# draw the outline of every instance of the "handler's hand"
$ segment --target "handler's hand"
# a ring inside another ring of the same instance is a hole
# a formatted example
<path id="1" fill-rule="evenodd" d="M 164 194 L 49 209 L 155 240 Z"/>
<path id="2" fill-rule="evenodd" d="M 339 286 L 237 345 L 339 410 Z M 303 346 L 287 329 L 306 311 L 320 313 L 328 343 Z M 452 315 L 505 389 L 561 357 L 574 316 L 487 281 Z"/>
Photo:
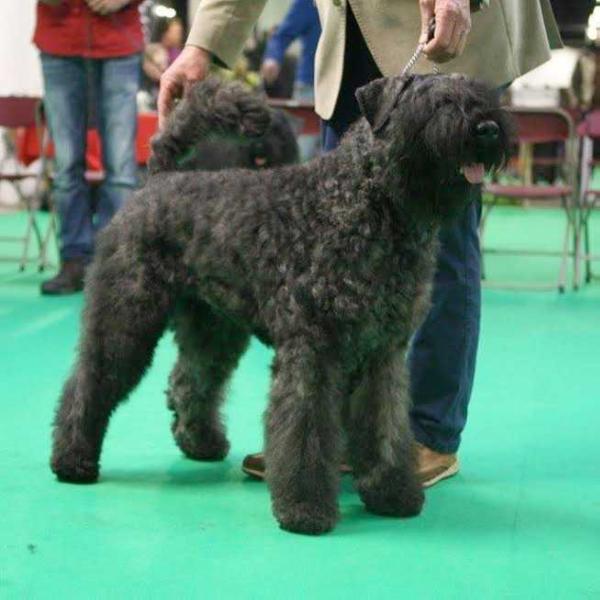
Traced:
<path id="1" fill-rule="evenodd" d="M 108 15 L 118 11 L 128 4 L 129 4 L 131 0 L 85 0 L 91 10 L 101 15 Z"/>
<path id="2" fill-rule="evenodd" d="M 467 37 L 471 27 L 470 6 L 469 0 L 419 0 L 421 16 L 421 32 L 420 43 L 427 43 L 423 51 L 431 61 L 441 63 L 446 62 L 462 54 L 466 45 Z M 433 38 L 428 42 L 428 28 L 431 17 L 435 17 L 435 33 Z"/>
<path id="3" fill-rule="evenodd" d="M 273 59 L 265 59 L 262 63 L 260 71 L 260 74 L 267 84 L 272 84 L 279 76 L 281 68 L 279 63 Z"/>
<path id="4" fill-rule="evenodd" d="M 210 53 L 202 48 L 187 45 L 172 64 L 162 75 L 160 79 L 160 89 L 158 99 L 159 128 L 161 128 L 172 109 L 175 100 L 185 95 L 193 84 L 207 77 L 211 60 Z"/>

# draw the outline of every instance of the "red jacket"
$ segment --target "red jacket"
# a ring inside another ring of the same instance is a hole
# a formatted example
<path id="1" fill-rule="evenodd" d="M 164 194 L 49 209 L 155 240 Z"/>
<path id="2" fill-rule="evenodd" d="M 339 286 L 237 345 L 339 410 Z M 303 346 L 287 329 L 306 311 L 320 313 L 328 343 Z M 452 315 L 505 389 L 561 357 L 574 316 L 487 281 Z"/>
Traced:
<path id="1" fill-rule="evenodd" d="M 144 42 L 139 11 L 139 5 L 142 0 L 133 0 L 121 10 L 106 16 L 102 16 L 92 11 L 84 0 L 63 0 L 57 7 L 38 2 L 36 26 L 33 41 L 42 52 L 60 56 L 79 56 L 87 58 L 112 58 L 129 55 L 142 51 Z"/>

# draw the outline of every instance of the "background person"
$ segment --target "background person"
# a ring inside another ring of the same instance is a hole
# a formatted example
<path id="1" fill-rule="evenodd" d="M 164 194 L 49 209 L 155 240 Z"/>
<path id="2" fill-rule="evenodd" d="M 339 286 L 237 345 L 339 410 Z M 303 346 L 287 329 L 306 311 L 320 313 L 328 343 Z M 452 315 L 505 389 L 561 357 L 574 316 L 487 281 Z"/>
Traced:
<path id="1" fill-rule="evenodd" d="M 166 51 L 168 64 L 171 65 L 180 53 L 183 47 L 183 25 L 180 18 L 175 17 L 168 19 L 161 19 L 157 20 L 152 33 L 151 42 L 159 44 Z"/>
<path id="2" fill-rule="evenodd" d="M 316 0 L 323 31 L 316 54 L 316 111 L 324 119 L 324 144 L 326 150 L 334 148 L 350 124 L 360 116 L 354 94 L 356 89 L 381 75 L 398 75 L 414 51 L 418 40 L 427 41 L 427 28 L 431 16 L 436 18 L 435 37 L 424 47 L 429 59 L 441 63 L 440 72 L 460 72 L 486 80 L 494 86 L 503 86 L 550 58 L 550 47 L 561 46 L 549 0 L 493 0 L 487 8 L 470 16 L 469 0 L 381 0 L 374 11 L 372 3 L 364 0 Z M 466 420 L 475 369 L 479 332 L 481 297 L 478 229 L 481 201 L 480 196 L 440 235 L 441 247 L 429 316 L 415 336 L 410 360 L 413 406 L 411 415 L 414 433 L 419 443 L 419 470 L 425 486 L 458 472 L 457 452 Z M 176 97 L 184 93 L 192 83 L 205 77 L 212 59 L 231 65 L 264 6 L 265 0 L 202 0 L 184 51 L 162 77 L 159 104 L 160 119 L 164 120 Z M 264 469 L 262 457 L 255 455 L 245 459 L 245 469 L 260 474 Z M 430 65 L 422 64 L 419 70 L 430 70 Z"/>
<path id="3" fill-rule="evenodd" d="M 293 0 L 288 12 L 269 40 L 266 48 L 261 67 L 261 75 L 267 83 L 271 83 L 277 79 L 286 53 L 290 45 L 298 39 L 301 41 L 302 47 L 300 58 L 297 65 L 293 98 L 299 100 L 314 101 L 314 62 L 317 45 L 321 31 L 318 14 L 313 0 Z"/>
<path id="4" fill-rule="evenodd" d="M 42 294 L 66 294 L 80 291 L 83 287 L 84 268 L 92 257 L 95 232 L 105 226 L 136 186 L 135 140 L 137 121 L 136 95 L 138 89 L 143 39 L 139 10 L 140 0 L 40 0 L 37 5 L 37 15 L 34 42 L 40 50 L 44 85 L 44 106 L 55 148 L 55 174 L 53 196 L 58 210 L 60 226 L 60 254 L 61 266 L 58 275 L 42 284 Z M 86 136 L 88 125 L 88 103 L 91 96 L 95 99 L 96 114 L 101 141 L 105 177 L 99 188 L 95 216 L 92 211 L 90 188 L 85 178 L 86 160 Z"/>
<path id="5" fill-rule="evenodd" d="M 141 110 L 152 111 L 156 109 L 160 78 L 169 65 L 177 58 L 183 46 L 183 26 L 180 18 L 175 17 L 170 19 L 158 19 L 153 28 L 150 43 L 145 46 L 142 61 L 142 69 L 141 90 L 138 96 L 138 104 Z"/>
<path id="6" fill-rule="evenodd" d="M 300 101 L 314 102 L 314 68 L 315 54 L 321 30 L 318 13 L 314 4 L 313 0 L 293 0 L 288 12 L 269 40 L 265 52 L 261 68 L 261 75 L 267 84 L 273 83 L 279 76 L 286 52 L 291 44 L 299 38 L 302 45 L 301 55 L 297 64 L 294 86 L 293 99 Z M 318 136 L 312 135 L 299 135 L 298 141 L 302 161 L 313 158 L 317 153 L 319 141 Z"/>

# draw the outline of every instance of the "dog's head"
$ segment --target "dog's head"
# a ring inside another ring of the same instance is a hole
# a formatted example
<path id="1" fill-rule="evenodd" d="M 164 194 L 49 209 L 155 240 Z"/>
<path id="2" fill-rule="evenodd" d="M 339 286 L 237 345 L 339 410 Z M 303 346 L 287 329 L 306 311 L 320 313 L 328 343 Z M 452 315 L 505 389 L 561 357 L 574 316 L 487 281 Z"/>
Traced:
<path id="1" fill-rule="evenodd" d="M 274 167 L 296 162 L 298 157 L 298 147 L 291 121 L 285 114 L 268 106 L 264 98 L 239 84 L 211 78 L 196 84 L 171 114 L 165 126 L 152 140 L 152 154 L 148 167 L 150 173 L 169 171 L 217 170 L 237 167 L 255 169 Z"/>
<path id="2" fill-rule="evenodd" d="M 269 168 L 296 163 L 299 159 L 299 150 L 296 136 L 291 119 L 281 110 L 270 110 L 270 124 L 262 136 L 251 139 L 245 148 L 244 159 L 247 163 L 247 168 Z"/>
<path id="3" fill-rule="evenodd" d="M 212 171 L 233 168 L 262 169 L 292 164 L 298 161 L 298 147 L 292 124 L 289 118 L 281 110 L 269 110 L 269 122 L 258 135 L 228 131 L 212 131 L 204 134 L 198 139 L 191 137 L 187 138 L 185 146 L 181 145 L 177 148 L 177 152 L 169 154 L 170 170 L 189 171 Z M 155 139 L 153 143 L 153 156 L 157 156 L 159 147 L 164 141 L 164 137 Z M 153 172 L 158 170 L 153 162 Z M 165 155 L 164 148 L 161 155 Z"/>
<path id="4" fill-rule="evenodd" d="M 406 77 L 382 78 L 374 81 L 357 91 L 357 98 L 361 111 L 371 126 L 375 139 L 385 146 L 390 183 L 400 191 L 404 199 L 415 203 L 413 209 L 422 209 L 443 218 L 456 214 L 472 196 L 471 191 L 482 184 L 486 171 L 501 168 L 507 160 L 512 132 L 512 126 L 507 112 L 501 109 L 497 92 L 481 82 L 459 75 L 413 75 Z"/>

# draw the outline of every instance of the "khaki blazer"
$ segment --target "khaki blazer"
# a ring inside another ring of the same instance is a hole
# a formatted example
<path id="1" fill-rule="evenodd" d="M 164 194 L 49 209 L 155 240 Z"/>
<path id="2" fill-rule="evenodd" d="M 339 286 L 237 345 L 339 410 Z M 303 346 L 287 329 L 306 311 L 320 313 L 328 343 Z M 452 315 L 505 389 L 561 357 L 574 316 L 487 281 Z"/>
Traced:
<path id="1" fill-rule="evenodd" d="M 418 0 L 315 0 L 323 30 L 316 53 L 315 83 L 316 91 L 316 111 L 324 120 L 331 117 L 338 97 L 343 70 L 347 10 L 350 5 L 367 44 L 382 74 L 386 76 L 398 74 L 414 52 L 420 33 L 420 17 Z M 562 46 L 549 0 L 491 0 L 487 8 L 472 14 L 472 28 L 462 57 L 440 66 L 440 72 L 458 72 L 483 79 L 496 86 L 506 84 L 549 59 L 550 49 Z M 187 43 L 206 49 L 227 65 L 232 66 L 267 0 L 201 0 Z M 422 58 L 415 68 L 416 72 L 430 72 L 433 66 Z"/>

